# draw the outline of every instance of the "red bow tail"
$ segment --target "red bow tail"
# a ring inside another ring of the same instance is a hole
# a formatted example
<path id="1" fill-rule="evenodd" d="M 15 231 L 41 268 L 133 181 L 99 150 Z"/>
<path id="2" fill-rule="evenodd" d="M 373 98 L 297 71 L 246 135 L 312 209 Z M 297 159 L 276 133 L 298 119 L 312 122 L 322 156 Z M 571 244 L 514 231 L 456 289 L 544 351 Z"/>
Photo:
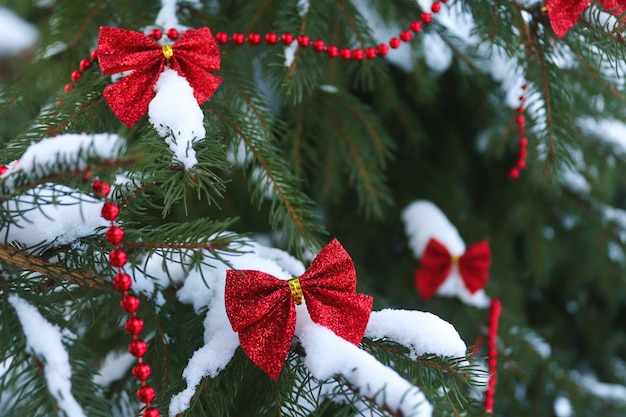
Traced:
<path id="1" fill-rule="evenodd" d="M 241 347 L 251 360 L 272 378 L 277 379 L 288 354 L 295 331 L 296 317 L 295 303 L 290 290 L 288 281 L 280 280 L 264 272 L 247 270 L 245 271 L 227 271 L 225 291 L 225 301 L 226 311 L 234 331 L 238 332 Z M 314 260 L 308 270 L 298 279 L 307 308 L 313 321 L 328 328 L 341 337 L 355 344 L 360 343 L 366 328 L 372 305 L 372 298 L 361 294 L 356 294 L 356 275 L 352 261 L 338 241 L 334 240 L 323 249 Z"/>
<path id="2" fill-rule="evenodd" d="M 199 105 L 209 99 L 217 89 L 222 80 L 220 77 L 207 73 L 206 70 L 218 71 L 220 67 L 220 57 L 217 45 L 208 28 L 185 31 L 178 41 L 171 46 L 172 55 L 169 59 L 165 57 L 163 47 L 143 33 L 117 28 L 101 27 L 98 43 L 98 60 L 103 74 L 112 74 L 132 70 L 132 73 L 104 89 L 104 96 L 112 110 L 122 122 L 131 127 L 147 112 L 149 104 L 156 94 L 154 87 L 166 64 L 187 80 L 194 91 L 194 96 Z"/>
<path id="3" fill-rule="evenodd" d="M 485 241 L 480 241 L 469 247 L 459 260 L 459 272 L 469 292 L 473 294 L 485 286 L 489 276 L 489 269 L 491 261 L 491 253 L 489 244 Z"/>
<path id="4" fill-rule="evenodd" d="M 584 12 L 590 4 L 591 0 L 546 0 L 545 2 L 548 9 L 548 15 L 552 28 L 559 38 L 562 38 L 578 21 L 582 12 Z"/>

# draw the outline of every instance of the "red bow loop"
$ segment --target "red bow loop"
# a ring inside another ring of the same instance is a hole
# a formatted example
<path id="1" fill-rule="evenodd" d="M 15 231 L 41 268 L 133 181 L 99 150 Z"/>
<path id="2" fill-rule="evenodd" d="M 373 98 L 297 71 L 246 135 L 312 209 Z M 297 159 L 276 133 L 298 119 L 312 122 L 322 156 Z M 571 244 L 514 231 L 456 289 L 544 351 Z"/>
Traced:
<path id="1" fill-rule="evenodd" d="M 131 127 L 147 112 L 149 104 L 156 95 L 154 87 L 166 64 L 187 80 L 194 91 L 194 97 L 200 105 L 212 96 L 222 81 L 220 77 L 206 72 L 206 70 L 217 71 L 220 67 L 220 56 L 217 44 L 208 28 L 186 31 L 171 47 L 173 54 L 167 58 L 162 46 L 149 37 L 142 33 L 119 28 L 101 27 L 98 42 L 98 61 L 104 75 L 133 70 L 131 74 L 104 89 L 104 96 L 112 110 L 122 122 Z"/>
<path id="2" fill-rule="evenodd" d="M 288 282 L 259 271 L 228 271 L 226 276 L 225 295 L 226 312 L 234 331 L 238 332 L 241 347 L 251 360 L 272 378 L 277 379 L 287 356 L 295 332 L 296 318 L 296 308 L 293 295 Z M 372 307 L 372 297 L 356 293 L 356 274 L 352 260 L 338 241 L 332 240 L 318 255 L 304 274 L 298 278 L 307 309 L 314 322 L 328 328 L 353 344 L 358 344 L 362 340 Z"/>
<path id="3" fill-rule="evenodd" d="M 415 284 L 420 295 L 425 301 L 433 296 L 448 277 L 455 260 L 444 245 L 435 238 L 431 238 L 424 251 L 419 268 L 414 273 Z M 467 289 L 473 294 L 485 286 L 488 279 L 491 256 L 489 244 L 485 241 L 480 241 L 466 249 L 465 253 L 458 258 L 458 266 L 461 277 Z"/>

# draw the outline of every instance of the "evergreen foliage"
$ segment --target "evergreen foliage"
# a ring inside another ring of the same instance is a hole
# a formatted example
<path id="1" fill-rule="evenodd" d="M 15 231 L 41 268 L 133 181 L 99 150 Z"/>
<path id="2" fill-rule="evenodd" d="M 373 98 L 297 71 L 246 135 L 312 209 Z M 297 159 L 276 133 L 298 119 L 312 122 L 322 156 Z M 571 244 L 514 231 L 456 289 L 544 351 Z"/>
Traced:
<path id="1" fill-rule="evenodd" d="M 123 329 L 125 314 L 119 307 L 119 292 L 112 287 L 105 228 L 70 243 L 7 241 L 7 229 L 29 213 L 7 202 L 23 199 L 37 202 L 27 210 L 42 211 L 64 197 L 91 192 L 85 173 L 115 184 L 110 198 L 122 206 L 119 222 L 127 233 L 123 244 L 134 270 L 169 288 L 151 297 L 142 292 L 139 316 L 145 320 L 151 378 L 158 394 L 155 403 L 165 416 L 170 398 L 186 387 L 181 375 L 191 356 L 203 343 L 205 309 L 196 310 L 176 297 L 181 283 L 171 265 L 189 275 L 222 262 L 223 254 L 252 235 L 307 262 L 330 239 L 337 236 L 356 264 L 359 292 L 374 296 L 374 309 L 399 308 L 433 312 L 454 325 L 469 348 L 484 334 L 489 313 L 448 298 L 418 299 L 412 273 L 418 265 L 407 244 L 400 213 L 413 199 L 431 200 L 443 210 L 468 243 L 488 238 L 494 255 L 486 292 L 504 304 L 498 341 L 500 351 L 495 416 L 624 416 L 626 411 L 626 236 L 626 147 L 608 139 L 605 121 L 623 127 L 617 134 L 626 135 L 625 76 L 626 49 L 621 32 L 623 17 L 607 20 L 597 1 L 562 40 L 553 33 L 542 2 L 499 0 L 453 0 L 441 6 L 465 12 L 476 23 L 467 39 L 433 15 L 433 22 L 400 47 L 404 64 L 385 58 L 344 61 L 300 46 L 287 66 L 283 45 L 220 45 L 222 86 L 202 107 L 207 137 L 194 145 L 199 162 L 189 171 L 176 163 L 168 146 L 144 117 L 134 128 L 125 127 L 111 112 L 101 93 L 112 80 L 92 64 L 67 94 L 63 90 L 77 64 L 95 48 L 100 25 L 142 30 L 153 26 L 161 4 L 147 0 L 24 1 L 4 0 L 2 4 L 36 26 L 40 37 L 34 49 L 12 57 L 0 55 L 0 166 L 19 160 L 31 143 L 64 133 L 115 133 L 125 139 L 126 147 L 110 160 L 87 151 L 70 160 L 61 158 L 0 180 L 0 416 L 57 416 L 55 399 L 47 390 L 42 362 L 30 350 L 8 296 L 14 293 L 36 307 L 44 318 L 75 336 L 67 345 L 71 360 L 73 393 L 88 416 L 140 416 L 135 394 L 138 384 L 128 370 L 102 386 L 93 377 L 112 354 L 124 352 L 130 339 Z M 301 0 L 201 0 L 177 2 L 176 13 L 182 25 L 229 33 L 302 33 L 340 47 L 363 48 L 376 45 L 381 24 L 395 37 L 431 5 L 410 0 L 312 0 L 307 14 L 301 15 Z M 228 367 L 214 378 L 204 378 L 184 416 L 308 416 L 399 415 L 357 392 L 340 374 L 330 381 L 318 381 L 304 368 L 302 346 L 295 344 L 278 381 L 274 383 L 238 349 Z M 481 397 L 485 387 L 484 345 L 476 358 L 443 358 L 428 354 L 413 360 L 406 348 L 390 341 L 365 339 L 361 347 L 421 389 L 434 407 L 434 416 L 485 416 Z M 516 182 L 507 177 L 517 158 L 516 110 L 506 98 L 520 86 L 507 84 L 487 70 L 497 57 L 504 57 L 527 82 L 528 165 Z M 450 66 L 433 68 L 430 42 L 438 42 L 452 54 Z M 153 275 L 147 261 L 160 256 L 165 277 Z M 566 397 L 574 412 L 567 414 L 554 405 Z M 49 184 L 57 184 L 52 196 L 37 197 Z"/>

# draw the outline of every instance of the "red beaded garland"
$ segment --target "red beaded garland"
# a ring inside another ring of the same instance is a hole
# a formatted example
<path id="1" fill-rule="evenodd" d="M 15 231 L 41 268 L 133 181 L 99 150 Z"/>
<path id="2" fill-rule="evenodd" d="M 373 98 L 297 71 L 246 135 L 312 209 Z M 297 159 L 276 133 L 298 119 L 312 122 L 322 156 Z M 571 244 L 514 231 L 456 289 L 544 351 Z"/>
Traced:
<path id="1" fill-rule="evenodd" d="M 95 50 L 91 51 L 90 55 L 90 59 L 93 61 L 95 61 L 97 58 L 98 54 L 98 50 L 97 49 L 93 49 Z"/>
<path id="2" fill-rule="evenodd" d="M 104 219 L 112 221 L 116 219 L 119 214 L 120 208 L 115 204 L 107 201 L 103 206 L 101 214 Z"/>
<path id="3" fill-rule="evenodd" d="M 64 92 L 67 93 L 73 90 L 74 89 L 74 85 L 72 84 L 66 84 L 64 87 Z"/>
<path id="4" fill-rule="evenodd" d="M 120 305 L 124 311 L 125 311 L 132 314 L 136 312 L 140 305 L 140 301 L 139 298 L 133 295 L 127 294 L 129 295 L 125 295 L 123 299 L 121 300 Z"/>
<path id="5" fill-rule="evenodd" d="M 74 83 L 75 82 L 81 77 L 82 73 L 83 72 L 79 71 L 76 70 L 71 73 L 71 79 Z"/>
<path id="6" fill-rule="evenodd" d="M 110 226 L 107 230 L 105 234 L 105 237 L 107 241 L 114 245 L 118 245 L 123 239 L 124 235 L 124 231 L 120 227 L 114 226 Z"/>
<path id="7" fill-rule="evenodd" d="M 516 110 L 517 115 L 515 119 L 517 133 L 520 137 L 518 144 L 518 159 L 517 159 L 514 167 L 509 171 L 509 175 L 512 179 L 516 179 L 519 177 L 520 171 L 526 168 L 526 158 L 528 155 L 527 144 L 528 146 L 528 140 L 526 136 L 526 119 L 524 115 L 525 110 L 526 94 L 527 85 L 526 83 L 521 86 L 522 93 L 519 97 L 520 103 Z"/>
<path id="8" fill-rule="evenodd" d="M 229 38 L 229 37 L 226 33 L 222 32 L 218 32 L 215 36 L 216 41 L 221 44 L 224 44 L 228 42 Z"/>
<path id="9" fill-rule="evenodd" d="M 377 54 L 377 53 L 376 49 L 372 47 L 368 47 L 365 51 L 365 55 L 368 59 L 372 59 L 376 58 Z"/>
<path id="10" fill-rule="evenodd" d="M 407 42 L 411 41 L 413 37 L 413 33 L 409 30 L 404 30 L 406 31 L 402 31 L 400 35 L 400 39 L 405 42 Z"/>
<path id="11" fill-rule="evenodd" d="M 162 38 L 163 33 L 160 29 L 156 28 L 150 30 L 149 35 L 151 38 L 158 41 L 159 40 Z"/>
<path id="12" fill-rule="evenodd" d="M 363 59 L 365 54 L 363 50 L 361 49 L 354 49 L 352 52 L 352 58 L 359 61 Z"/>
<path id="13" fill-rule="evenodd" d="M 112 266 L 117 267 L 122 267 L 127 263 L 128 259 L 127 255 L 123 250 L 119 249 L 115 249 L 110 253 L 109 257 L 109 261 Z"/>
<path id="14" fill-rule="evenodd" d="M 286 45 L 290 45 L 293 41 L 294 40 L 294 36 L 290 33 L 283 33 L 281 36 L 281 42 Z"/>
<path id="15" fill-rule="evenodd" d="M 298 45 L 301 47 L 308 47 L 310 44 L 310 40 L 309 36 L 305 35 L 301 35 L 297 37 Z"/>
<path id="16" fill-rule="evenodd" d="M 434 13 L 436 13 L 440 12 L 441 8 L 441 4 L 438 2 L 436 2 L 431 5 L 431 11 Z"/>
<path id="17" fill-rule="evenodd" d="M 389 49 L 388 45 L 384 44 L 379 44 L 377 48 L 378 54 L 382 55 L 383 56 L 387 54 L 389 50 Z"/>
<path id="18" fill-rule="evenodd" d="M 390 47 L 395 49 L 399 47 L 401 43 L 400 39 L 396 37 L 390 39 L 389 43 Z"/>
<path id="19" fill-rule="evenodd" d="M 261 38 L 260 34 L 256 33 L 252 33 L 248 35 L 248 42 L 252 45 L 257 45 L 261 42 Z"/>
<path id="20" fill-rule="evenodd" d="M 82 59 L 79 63 L 79 67 L 81 71 L 85 71 L 86 70 L 91 66 L 91 62 L 90 61 L 86 59 Z"/>
<path id="21" fill-rule="evenodd" d="M 422 13 L 420 17 L 421 17 L 422 22 L 427 23 L 431 23 L 432 21 L 432 15 L 429 13 Z"/>
<path id="22" fill-rule="evenodd" d="M 166 36 L 171 40 L 175 40 L 179 37 L 179 33 L 177 29 L 173 28 L 171 28 L 166 31 Z"/>
<path id="23" fill-rule="evenodd" d="M 161 415 L 158 409 L 151 407 L 149 407 L 143 412 L 142 417 L 160 417 Z"/>
<path id="24" fill-rule="evenodd" d="M 132 371 L 133 377 L 139 381 L 143 382 L 147 380 L 151 374 L 151 368 L 148 364 L 144 363 L 138 363 L 133 367 Z"/>
<path id="25" fill-rule="evenodd" d="M 422 23 L 418 21 L 413 21 L 415 22 L 411 22 L 410 27 L 411 30 L 416 33 L 420 32 L 422 29 Z"/>
<path id="26" fill-rule="evenodd" d="M 320 52 L 324 50 L 325 48 L 325 42 L 322 40 L 318 40 L 315 40 L 312 45 L 314 50 Z"/>
<path id="27" fill-rule="evenodd" d="M 113 280 L 113 284 L 115 288 L 121 291 L 128 291 L 132 284 L 132 279 L 128 274 L 124 273 L 119 273 L 117 274 L 116 274 Z"/>
<path id="28" fill-rule="evenodd" d="M 349 60 L 351 58 L 352 54 L 350 49 L 348 48 L 342 48 L 339 53 L 340 53 L 340 57 L 345 60 Z"/>
<path id="29" fill-rule="evenodd" d="M 95 180 L 92 185 L 92 190 L 95 194 L 100 196 L 105 197 L 109 194 L 110 190 L 110 185 L 107 183 L 99 180 Z"/>
<path id="30" fill-rule="evenodd" d="M 265 34 L 265 40 L 268 44 L 272 45 L 276 44 L 278 40 L 278 36 L 274 33 L 270 33 L 272 32 Z"/>
<path id="31" fill-rule="evenodd" d="M 126 322 L 125 324 L 125 328 L 128 333 L 132 335 L 137 335 L 143 330 L 144 324 L 143 320 L 137 317 L 129 317 Z"/>
<path id="32" fill-rule="evenodd" d="M 332 58 L 337 57 L 339 54 L 339 49 L 335 46 L 329 46 L 326 50 L 327 55 Z"/>
<path id="33" fill-rule="evenodd" d="M 135 357 L 140 358 L 144 356 L 148 349 L 147 343 L 145 341 L 141 340 L 137 339 L 139 340 L 134 340 L 129 344 L 128 351 Z"/>
<path id="34" fill-rule="evenodd" d="M 156 395 L 156 393 L 155 389 L 151 386 L 143 386 L 138 389 L 137 393 L 137 397 L 140 402 L 148 404 L 149 403 L 153 401 Z"/>
<path id="35" fill-rule="evenodd" d="M 240 45 L 244 43 L 245 41 L 245 36 L 241 33 L 234 33 L 232 36 L 232 40 L 233 44 L 238 45 Z"/>

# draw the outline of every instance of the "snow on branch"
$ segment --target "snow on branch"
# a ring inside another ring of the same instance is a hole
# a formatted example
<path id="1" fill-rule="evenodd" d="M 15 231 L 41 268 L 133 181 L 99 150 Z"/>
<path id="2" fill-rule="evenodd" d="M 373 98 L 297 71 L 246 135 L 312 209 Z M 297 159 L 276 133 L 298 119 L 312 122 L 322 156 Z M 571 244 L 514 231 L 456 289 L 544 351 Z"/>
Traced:
<path id="1" fill-rule="evenodd" d="M 63 344 L 64 335 L 58 327 L 50 323 L 41 315 L 37 309 L 15 294 L 11 294 L 8 299 L 18 315 L 25 336 L 28 351 L 41 360 L 44 366 L 44 374 L 49 392 L 55 400 L 58 408 L 66 417 L 86 417 L 85 413 L 74 397 L 71 390 L 71 369 L 69 361 L 69 356 Z"/>

